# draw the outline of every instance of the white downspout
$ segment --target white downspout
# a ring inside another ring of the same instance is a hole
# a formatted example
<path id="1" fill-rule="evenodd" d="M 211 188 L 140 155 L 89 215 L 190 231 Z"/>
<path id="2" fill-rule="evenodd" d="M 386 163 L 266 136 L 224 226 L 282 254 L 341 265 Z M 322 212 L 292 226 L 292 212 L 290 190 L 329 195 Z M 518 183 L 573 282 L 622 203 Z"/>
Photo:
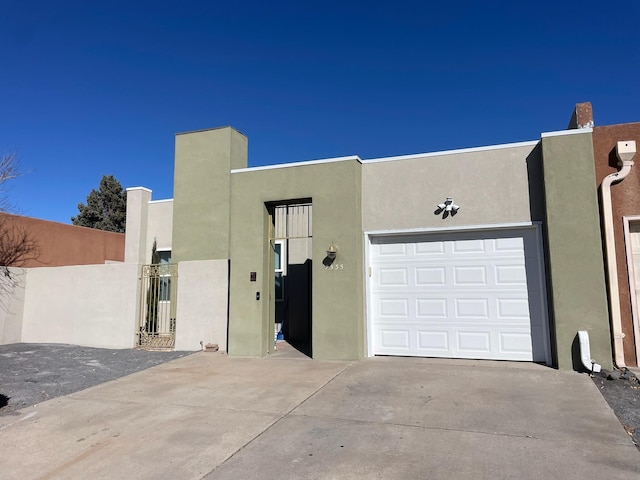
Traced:
<path id="1" fill-rule="evenodd" d="M 611 185 L 620 182 L 629 174 L 634 163 L 632 159 L 637 151 L 635 141 L 617 142 L 616 152 L 619 160 L 618 164 L 621 168 L 618 172 L 608 175 L 601 184 L 602 216 L 605 233 L 605 245 L 608 279 L 609 301 L 613 339 L 615 365 L 619 368 L 626 367 L 623 348 L 623 337 L 619 293 L 616 257 L 611 195 Z"/>
<path id="2" fill-rule="evenodd" d="M 599 373 L 601 370 L 601 365 L 596 363 L 591 357 L 590 349 L 589 336 L 587 331 L 578 331 L 578 337 L 579 341 L 581 358 L 581 362 L 585 369 L 592 374 L 595 373 Z"/>

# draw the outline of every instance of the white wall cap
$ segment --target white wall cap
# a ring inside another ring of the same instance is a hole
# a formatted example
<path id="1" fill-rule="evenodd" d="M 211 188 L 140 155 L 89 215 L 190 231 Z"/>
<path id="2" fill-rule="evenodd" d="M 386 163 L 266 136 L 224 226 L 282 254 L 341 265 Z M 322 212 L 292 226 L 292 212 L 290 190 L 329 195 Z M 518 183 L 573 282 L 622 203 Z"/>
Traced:
<path id="1" fill-rule="evenodd" d="M 364 164 L 390 161 L 416 159 L 418 158 L 433 157 L 448 155 L 470 153 L 480 152 L 512 148 L 534 146 L 539 142 L 536 140 L 534 141 L 529 141 L 513 143 L 461 149 L 442 151 L 408 155 L 378 158 L 363 160 Z"/>
<path id="2" fill-rule="evenodd" d="M 124 189 L 128 192 L 129 191 L 134 191 L 139 190 L 146 191 L 150 193 L 152 193 L 152 190 L 145 187 L 139 186 L 137 187 L 131 187 Z"/>
<path id="3" fill-rule="evenodd" d="M 329 163 L 355 160 L 362 164 L 362 160 L 356 155 L 351 156 L 337 157 L 334 158 L 305 161 L 271 165 L 252 167 L 237 169 L 232 169 L 230 173 L 237 173 L 284 168 L 304 166 Z"/>
<path id="4" fill-rule="evenodd" d="M 566 130 L 559 131 L 545 132 L 541 133 L 541 138 L 569 135 L 580 134 L 593 133 L 593 128 L 589 127 L 585 128 Z"/>

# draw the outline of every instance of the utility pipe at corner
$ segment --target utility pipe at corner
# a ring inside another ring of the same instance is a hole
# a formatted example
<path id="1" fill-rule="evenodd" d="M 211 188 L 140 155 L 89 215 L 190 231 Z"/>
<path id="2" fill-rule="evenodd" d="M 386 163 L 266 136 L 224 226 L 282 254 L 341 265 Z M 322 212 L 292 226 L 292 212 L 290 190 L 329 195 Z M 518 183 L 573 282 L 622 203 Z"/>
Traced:
<path id="1" fill-rule="evenodd" d="M 611 194 L 611 186 L 622 181 L 629 174 L 634 163 L 632 159 L 636 152 L 635 141 L 623 141 L 617 143 L 616 150 L 619 161 L 620 170 L 607 176 L 602 182 L 601 187 L 602 216 L 605 233 L 605 245 L 608 279 L 609 301 L 611 320 L 611 327 L 613 338 L 614 355 L 615 363 L 618 368 L 626 367 L 624 356 L 623 343 L 624 335 L 622 327 L 616 255 L 615 246 L 614 227 Z"/>

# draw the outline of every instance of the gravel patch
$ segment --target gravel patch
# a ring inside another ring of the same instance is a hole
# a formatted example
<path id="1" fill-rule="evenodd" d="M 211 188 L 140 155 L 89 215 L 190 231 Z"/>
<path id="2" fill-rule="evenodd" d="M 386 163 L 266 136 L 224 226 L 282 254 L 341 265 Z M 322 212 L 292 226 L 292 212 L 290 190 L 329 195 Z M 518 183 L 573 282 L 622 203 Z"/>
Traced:
<path id="1" fill-rule="evenodd" d="M 0 415 L 16 414 L 16 410 L 37 404 L 50 399 L 66 395 L 158 365 L 190 354 L 193 352 L 181 352 L 147 351 L 135 349 L 103 349 L 61 344 L 22 344 L 0 345 Z"/>
<path id="2" fill-rule="evenodd" d="M 611 375 L 604 374 L 592 378 L 595 384 L 631 438 L 640 451 L 640 382 L 636 376 L 631 372 L 626 370 L 611 372 Z"/>

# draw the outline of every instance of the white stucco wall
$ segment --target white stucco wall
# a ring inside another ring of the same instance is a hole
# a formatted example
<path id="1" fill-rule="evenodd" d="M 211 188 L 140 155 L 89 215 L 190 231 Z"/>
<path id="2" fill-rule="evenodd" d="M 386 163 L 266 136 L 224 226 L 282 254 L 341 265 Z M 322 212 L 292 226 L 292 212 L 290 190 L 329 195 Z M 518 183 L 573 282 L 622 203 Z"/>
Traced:
<path id="1" fill-rule="evenodd" d="M 141 187 L 126 188 L 127 199 L 126 212 L 125 243 L 125 263 L 144 263 L 146 251 L 148 214 L 148 208 L 152 193 L 151 190 Z"/>
<path id="2" fill-rule="evenodd" d="M 19 283 L 17 287 L 11 291 L 4 294 L 0 295 L 0 344 L 5 344 L 20 343 L 22 340 L 23 314 L 25 290 L 28 269 L 10 268 L 11 272 Z"/>
<path id="3" fill-rule="evenodd" d="M 125 237 L 125 263 L 151 263 L 151 252 L 154 239 L 157 241 L 157 250 L 172 250 L 173 210 L 173 199 L 151 201 L 152 190 L 141 187 L 127 188 L 127 217 Z"/>
<path id="4" fill-rule="evenodd" d="M 365 161 L 362 168 L 363 227 L 364 231 L 427 228 L 448 228 L 457 226 L 514 223 L 542 220 L 542 192 L 539 153 L 536 149 L 537 141 L 524 143 L 395 158 Z M 457 215 L 442 219 L 442 215 L 433 214 L 437 205 L 445 201 L 446 197 L 453 197 L 455 203 L 461 207 Z"/>
<path id="5" fill-rule="evenodd" d="M 57 267 L 32 269 L 28 270 L 24 303 L 22 337 L 22 343 L 64 343 L 103 348 L 132 348 L 135 344 L 135 336 L 137 305 L 139 298 L 139 264 L 117 264 Z"/>
<path id="6" fill-rule="evenodd" d="M 151 201 L 148 205 L 148 213 L 146 243 L 146 248 L 145 263 L 151 262 L 151 251 L 154 239 L 157 241 L 157 250 L 172 250 L 173 210 L 173 199 L 165 200 Z"/>
<path id="7" fill-rule="evenodd" d="M 178 293 L 176 323 L 176 340 L 175 349 L 179 351 L 193 351 L 201 348 L 200 341 L 206 343 L 215 343 L 219 345 L 220 350 L 226 351 L 228 299 L 228 260 L 207 260 L 205 261 L 183 261 L 179 263 L 178 280 Z"/>

